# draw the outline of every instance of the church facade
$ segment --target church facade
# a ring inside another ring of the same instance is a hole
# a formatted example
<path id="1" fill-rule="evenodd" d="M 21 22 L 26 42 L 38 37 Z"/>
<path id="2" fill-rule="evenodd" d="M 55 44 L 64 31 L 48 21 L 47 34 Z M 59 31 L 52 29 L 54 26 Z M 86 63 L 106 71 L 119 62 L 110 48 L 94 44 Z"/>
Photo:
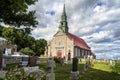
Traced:
<path id="1" fill-rule="evenodd" d="M 53 57 L 55 56 L 61 58 L 65 58 L 66 60 L 70 57 L 71 58 L 75 57 L 84 58 L 84 57 L 89 55 L 91 54 L 91 50 L 90 48 L 85 41 L 81 38 L 80 38 L 73 34 L 69 32 L 69 29 L 67 21 L 67 17 L 65 9 L 65 5 L 64 4 L 63 12 L 61 17 L 61 21 L 59 27 L 57 28 L 59 28 L 57 32 L 53 37 L 52 41 L 49 43 L 48 48 L 48 57 Z"/>

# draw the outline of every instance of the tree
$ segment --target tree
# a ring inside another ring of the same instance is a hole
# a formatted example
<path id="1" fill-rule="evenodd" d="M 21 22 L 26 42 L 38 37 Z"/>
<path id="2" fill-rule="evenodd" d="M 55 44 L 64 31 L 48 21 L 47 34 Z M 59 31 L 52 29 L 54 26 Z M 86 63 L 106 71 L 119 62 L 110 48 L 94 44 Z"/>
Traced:
<path id="1" fill-rule="evenodd" d="M 35 43 L 35 41 L 34 37 L 30 36 L 27 34 L 26 34 L 21 30 L 17 29 L 13 27 L 9 27 L 7 28 L 3 28 L 2 32 L 2 36 L 7 40 L 11 42 L 13 44 L 17 44 L 17 47 L 19 51 L 21 48 L 30 47 L 31 50 L 33 48 L 31 48 L 34 43 Z"/>
<path id="2" fill-rule="evenodd" d="M 37 0 L 0 0 L 0 23 L 4 23 L 8 25 L 11 25 L 16 27 L 25 26 L 24 28 L 28 30 L 30 30 L 31 25 L 32 27 L 36 27 L 36 25 L 38 22 L 37 23 L 36 18 L 34 14 L 35 14 L 35 11 L 30 11 L 26 10 L 29 8 L 27 7 L 35 3 Z"/>
<path id="3" fill-rule="evenodd" d="M 31 55 L 29 56 L 35 55 L 34 51 L 32 50 L 28 47 L 21 49 L 20 52 L 26 54 L 27 55 Z"/>
<path id="4" fill-rule="evenodd" d="M 15 41 L 15 39 L 17 35 L 16 33 L 16 29 L 14 27 L 11 27 L 7 28 L 3 28 L 2 32 L 3 30 L 2 35 L 2 36 L 9 41 L 11 41 L 13 44 Z"/>
<path id="5" fill-rule="evenodd" d="M 44 39 L 39 39 L 37 40 L 36 40 L 34 45 L 32 46 L 34 46 L 33 49 L 36 54 L 36 56 L 41 56 L 39 55 L 44 54 L 45 48 L 47 45 L 47 41 Z"/>
<path id="6" fill-rule="evenodd" d="M 6 27 L 0 26 L 0 36 L 2 36 L 3 29 Z"/>
<path id="7" fill-rule="evenodd" d="M 21 30 L 17 29 L 14 27 L 10 27 L 6 28 L 3 28 L 2 32 L 2 36 L 7 40 L 14 44 L 17 44 L 17 47 L 18 51 L 25 48 L 26 51 L 26 48 L 26 47 L 30 49 L 27 49 L 27 50 L 31 49 L 29 50 L 34 50 L 31 52 L 34 52 L 36 56 L 41 56 L 39 55 L 44 54 L 45 48 L 47 45 L 47 41 L 45 39 L 41 39 L 35 40 L 34 37 L 30 36 L 31 35 L 26 34 Z"/>

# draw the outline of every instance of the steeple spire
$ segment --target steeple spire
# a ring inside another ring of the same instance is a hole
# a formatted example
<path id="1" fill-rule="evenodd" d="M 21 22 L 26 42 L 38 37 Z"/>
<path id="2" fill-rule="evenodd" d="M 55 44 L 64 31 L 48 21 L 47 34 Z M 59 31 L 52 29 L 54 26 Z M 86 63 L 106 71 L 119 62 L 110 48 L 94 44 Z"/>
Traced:
<path id="1" fill-rule="evenodd" d="M 64 4 L 62 16 L 61 17 L 62 21 L 67 21 L 66 11 L 65 8 L 65 4 Z"/>
<path id="2" fill-rule="evenodd" d="M 67 34 L 68 34 L 68 28 L 67 21 L 67 17 L 65 8 L 65 4 L 64 3 L 63 10 L 61 18 L 61 22 L 59 27 L 59 31 L 61 31 Z"/>

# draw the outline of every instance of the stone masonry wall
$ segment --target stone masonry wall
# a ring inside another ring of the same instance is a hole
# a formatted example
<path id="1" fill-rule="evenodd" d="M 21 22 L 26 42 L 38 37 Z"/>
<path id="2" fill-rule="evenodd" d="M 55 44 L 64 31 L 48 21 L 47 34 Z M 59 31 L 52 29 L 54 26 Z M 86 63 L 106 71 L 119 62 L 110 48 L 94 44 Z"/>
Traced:
<path id="1" fill-rule="evenodd" d="M 71 54 L 72 59 L 73 58 L 74 46 L 73 42 L 75 41 L 69 39 L 67 35 L 63 33 L 59 33 L 57 34 L 56 34 L 51 42 L 50 46 L 48 46 L 48 54 L 50 57 L 50 51 L 52 55 L 53 56 L 57 56 L 57 52 L 60 51 L 62 53 L 62 57 L 66 57 L 67 58 L 69 51 Z"/>

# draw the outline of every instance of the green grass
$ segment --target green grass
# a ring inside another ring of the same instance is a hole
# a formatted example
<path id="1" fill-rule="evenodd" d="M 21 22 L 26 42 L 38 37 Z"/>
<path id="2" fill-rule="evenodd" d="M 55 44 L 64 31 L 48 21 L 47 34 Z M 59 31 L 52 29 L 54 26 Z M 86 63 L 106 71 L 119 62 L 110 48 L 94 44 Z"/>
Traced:
<path id="1" fill-rule="evenodd" d="M 83 68 L 84 62 L 80 63 L 79 62 L 78 69 L 80 73 L 80 78 L 77 80 L 120 80 L 120 74 L 113 72 L 112 67 L 110 67 L 110 65 L 106 63 L 100 62 L 95 62 L 92 67 L 91 67 L 86 71 L 83 70 Z M 55 74 L 55 80 L 70 80 L 70 73 L 72 69 L 72 64 L 66 64 L 63 66 L 61 66 L 61 65 L 57 63 L 55 69 L 54 68 L 55 72 L 54 70 Z M 39 66 L 39 68 L 43 70 L 47 73 L 48 70 L 47 65 L 45 62 L 44 63 L 40 63 Z M 7 70 L 14 68 L 16 65 L 17 64 L 13 64 L 11 65 L 7 65 Z M 5 80 L 1 78 L 0 78 L 0 80 Z M 47 79 L 42 79 L 45 80 Z"/>
<path id="2" fill-rule="evenodd" d="M 81 80 L 120 80 L 120 75 L 116 73 L 112 72 L 112 68 L 106 63 L 100 62 L 95 62 L 93 66 L 94 67 L 91 67 L 88 71 L 83 74 L 82 75 L 80 79 Z"/>
<path id="3" fill-rule="evenodd" d="M 79 64 L 79 68 L 78 66 L 80 74 L 80 78 L 77 80 L 120 80 L 120 74 L 119 74 L 112 72 L 112 70 L 108 64 L 100 62 L 95 62 L 93 66 L 86 71 L 84 73 L 83 68 L 83 63 Z M 56 64 L 55 73 L 55 79 L 58 80 L 70 80 L 70 73 L 72 69 L 72 65 L 70 64 L 66 64 L 63 66 L 59 65 L 61 64 Z M 47 71 L 46 63 L 42 63 L 38 66 L 40 66 L 40 68 L 45 69 L 43 70 Z"/>
<path id="4" fill-rule="evenodd" d="M 91 68 L 96 69 L 103 71 L 111 72 L 112 70 L 112 68 L 107 65 L 109 64 L 102 62 L 95 62 L 93 67 Z"/>

